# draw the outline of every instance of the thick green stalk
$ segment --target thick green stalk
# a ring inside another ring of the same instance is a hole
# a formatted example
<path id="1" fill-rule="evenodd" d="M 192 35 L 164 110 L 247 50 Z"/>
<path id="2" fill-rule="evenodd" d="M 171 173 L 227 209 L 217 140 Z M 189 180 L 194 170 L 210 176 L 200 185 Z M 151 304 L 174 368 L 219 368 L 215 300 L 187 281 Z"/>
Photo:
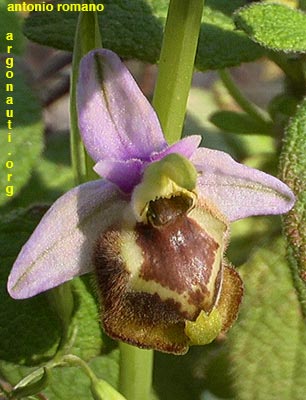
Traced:
<path id="1" fill-rule="evenodd" d="M 168 142 L 172 143 L 180 139 L 186 110 L 186 106 L 194 68 L 194 63 L 202 16 L 204 0 L 171 0 L 170 2 L 160 60 L 158 76 L 153 101 L 153 105 L 158 115 L 165 136 Z M 148 400 L 151 396 L 151 392 L 153 361 L 153 351 L 139 349 L 120 342 L 120 372 L 119 387 L 121 392 L 129 400 Z"/>
<path id="2" fill-rule="evenodd" d="M 288 259 L 293 278 L 293 282 L 295 286 L 299 299 L 303 316 L 306 322 L 306 226 L 305 222 L 306 212 L 306 161 L 305 157 L 306 147 L 306 99 L 299 106 L 296 113 L 291 119 L 289 124 L 285 131 L 283 147 L 280 159 L 280 177 L 293 191 L 296 199 L 294 207 L 288 213 L 283 216 L 283 226 L 288 245 Z"/>
<path id="3" fill-rule="evenodd" d="M 124 343 L 120 343 L 120 365 L 119 388 L 120 392 L 125 396 L 127 400 L 149 400 L 151 397 L 152 377 L 153 363 L 153 350 L 143 350 Z"/>
<path id="4" fill-rule="evenodd" d="M 266 125 L 268 129 L 270 128 L 272 123 L 271 119 L 267 113 L 259 108 L 254 104 L 249 101 L 241 92 L 231 77 L 227 70 L 219 70 L 219 75 L 224 85 L 230 94 L 236 102 L 245 112 L 256 120 Z"/>
<path id="5" fill-rule="evenodd" d="M 164 134 L 169 143 L 173 143 L 180 139 L 182 133 L 187 101 L 191 83 L 194 67 L 194 63 L 201 23 L 204 0 L 170 0 L 170 2 L 164 36 L 159 65 L 159 69 L 153 101 L 153 105 L 159 117 Z"/>

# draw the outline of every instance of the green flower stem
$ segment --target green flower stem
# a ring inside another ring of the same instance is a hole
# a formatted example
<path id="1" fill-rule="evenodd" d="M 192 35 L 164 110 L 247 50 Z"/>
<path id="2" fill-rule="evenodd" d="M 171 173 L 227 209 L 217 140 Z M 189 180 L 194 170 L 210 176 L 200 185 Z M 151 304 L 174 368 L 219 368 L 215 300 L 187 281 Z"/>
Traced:
<path id="1" fill-rule="evenodd" d="M 186 106 L 194 68 L 194 63 L 202 16 L 204 0 L 170 0 L 170 2 L 162 47 L 157 81 L 153 101 L 153 105 L 158 115 L 165 137 L 170 144 L 180 139 L 186 110 Z M 129 400 L 148 400 L 151 396 L 151 392 L 153 361 L 153 351 L 140 349 L 120 342 L 120 369 L 119 388 L 122 394 Z"/>
<path id="2" fill-rule="evenodd" d="M 87 363 L 77 356 L 70 354 L 69 355 L 65 355 L 62 360 L 63 362 L 68 364 L 72 366 L 77 366 L 82 368 L 82 369 L 86 374 L 89 378 L 95 380 L 96 378 L 96 377 L 90 368 L 87 364 Z"/>
<path id="3" fill-rule="evenodd" d="M 229 72 L 223 69 L 218 71 L 221 80 L 231 96 L 242 109 L 244 111 L 256 120 L 263 124 L 267 125 L 268 128 L 272 128 L 272 121 L 268 113 L 258 107 L 244 96 L 239 89 L 232 78 Z"/>
<path id="4" fill-rule="evenodd" d="M 90 387 L 92 394 L 94 400 L 127 400 L 123 396 L 104 380 L 98 378 L 86 362 L 85 362 L 80 358 L 74 355 L 67 355 L 63 357 L 63 362 L 67 363 L 73 366 L 81 367 L 91 381 L 91 387 Z"/>
<path id="5" fill-rule="evenodd" d="M 186 109 L 187 100 L 190 88 L 194 67 L 194 62 L 200 29 L 203 10 L 204 0 L 170 0 L 168 13 L 160 59 L 159 70 L 153 101 L 153 105 L 158 115 L 165 137 L 170 144 L 180 139 L 182 131 Z M 142 350 L 120 342 L 120 371 L 119 388 L 122 394 L 129 400 L 148 400 L 151 395 L 153 360 L 153 350 Z"/>
<path id="6" fill-rule="evenodd" d="M 268 114 L 263 110 L 259 109 L 256 105 L 251 102 L 244 96 L 236 85 L 232 78 L 230 74 L 227 70 L 219 70 L 219 75 L 221 80 L 228 91 L 233 98 L 236 102 L 245 112 L 256 120 L 264 124 L 269 128 L 272 126 L 272 121 Z"/>
<path id="7" fill-rule="evenodd" d="M 187 101 L 191 83 L 194 67 L 194 62 L 200 29 L 203 10 L 204 0 L 170 0 L 170 2 L 164 36 L 159 65 L 159 69 L 153 101 L 153 105 L 159 117 L 164 134 L 169 143 L 173 143 L 180 139 L 182 133 Z"/>
<path id="8" fill-rule="evenodd" d="M 143 350 L 133 346 L 123 343 L 119 343 L 120 351 L 120 364 L 119 387 L 120 392 L 125 396 L 127 400 L 149 400 L 151 397 L 152 375 L 153 365 L 153 350 Z"/>
<path id="9" fill-rule="evenodd" d="M 102 43 L 100 35 L 97 15 L 96 13 L 80 12 L 76 31 L 73 54 L 70 97 L 70 123 L 71 153 L 72 167 L 74 172 L 76 184 L 82 183 L 92 179 L 96 179 L 96 175 L 92 169 L 93 162 L 86 153 L 84 146 L 82 142 L 78 126 L 78 121 L 76 101 L 77 91 L 76 91 L 80 59 L 91 50 L 95 48 L 102 48 Z M 91 3 L 93 0 L 85 1 L 85 3 Z"/>

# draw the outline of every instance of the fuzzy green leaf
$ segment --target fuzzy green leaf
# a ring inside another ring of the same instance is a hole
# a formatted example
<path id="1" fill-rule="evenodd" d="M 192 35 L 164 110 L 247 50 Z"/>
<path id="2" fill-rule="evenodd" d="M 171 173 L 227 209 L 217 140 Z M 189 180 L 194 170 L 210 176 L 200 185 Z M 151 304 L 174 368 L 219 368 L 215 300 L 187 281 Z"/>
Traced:
<path id="1" fill-rule="evenodd" d="M 259 4 L 257 3 L 241 9 L 235 15 L 235 21 L 238 28 L 246 32 L 251 39 L 263 46 L 271 50 L 287 52 L 306 52 L 306 14 L 302 11 L 279 4 Z"/>
<path id="2" fill-rule="evenodd" d="M 69 139 L 68 134 L 60 133 L 51 135 L 46 138 L 46 145 L 39 162 L 34 167 L 31 174 L 31 177 L 27 183 L 22 189 L 2 211 L 6 212 L 16 208 L 28 207 L 34 204 L 47 204 L 54 201 L 65 192 L 72 188 L 74 183 L 73 178 L 73 174 L 70 166 L 69 147 Z"/>
<path id="3" fill-rule="evenodd" d="M 49 400 L 69 400 L 73 399 L 92 400 L 92 395 L 90 389 L 90 383 L 89 379 L 81 369 L 73 367 L 62 367 L 51 370 L 52 378 L 49 387 L 43 392 Z M 97 377 L 105 380 L 114 387 L 118 388 L 119 364 L 119 354 L 116 350 L 105 356 L 97 357 L 89 363 L 90 368 L 96 373 Z"/>
<path id="4" fill-rule="evenodd" d="M 306 392 L 305 376 L 306 372 L 306 330 L 296 293 L 293 287 L 290 271 L 285 260 L 284 242 L 277 238 L 271 245 L 261 249 L 239 270 L 245 285 L 245 296 L 239 319 L 230 332 L 229 337 L 230 366 L 234 384 L 235 398 L 242 400 L 270 400 L 274 399 L 291 400 L 299 400 L 303 398 Z"/>
<path id="5" fill-rule="evenodd" d="M 0 206 L 12 199 L 28 181 L 32 170 L 41 152 L 43 145 L 42 135 L 43 129 L 41 117 L 41 110 L 38 101 L 31 92 L 31 90 L 25 81 L 25 77 L 21 73 L 18 68 L 16 59 L 14 56 L 14 66 L 12 70 L 15 76 L 11 79 L 6 78 L 4 72 L 0 75 L 0 103 L 5 111 L 3 111 L 0 126 L 0 157 L 2 161 L 2 165 L 0 169 L 0 180 L 2 184 L 0 195 Z M 6 84 L 13 84 L 14 92 L 5 91 Z M 2 71 L 8 70 L 5 66 L 5 61 L 3 58 L 0 64 Z M 14 104 L 6 104 L 12 100 Z M 8 134 L 12 134 L 10 139 Z"/>
<path id="6" fill-rule="evenodd" d="M 6 290 L 6 282 L 12 265 L 21 247 L 28 238 L 46 211 L 47 207 L 33 207 L 27 211 L 21 210 L 12 213 L 7 217 L 2 217 L 0 225 L 0 241 L 1 245 L 0 256 L 1 261 L 0 276 L 0 359 L 0 375 L 15 385 L 22 376 L 29 373 L 29 369 L 22 366 L 32 366 L 46 361 L 55 355 L 59 345 L 63 346 L 68 343 L 60 343 L 62 332 L 61 324 L 55 309 L 51 307 L 50 300 L 46 294 L 41 294 L 30 299 L 17 301 L 10 298 Z M 91 286 L 88 281 L 88 277 L 75 279 L 71 284 L 74 300 L 74 309 L 69 330 L 70 334 L 65 340 L 70 342 L 69 351 L 81 357 L 85 360 L 89 360 L 99 355 L 103 344 L 101 327 L 99 323 L 98 306 L 95 298 L 92 294 Z M 70 343 L 72 333 L 74 337 L 74 341 Z"/>
<path id="7" fill-rule="evenodd" d="M 145 62 L 154 63 L 158 62 L 161 46 L 164 26 L 167 14 L 168 0 L 136 0 L 132 2 L 125 0 L 106 0 L 102 2 L 105 7 L 104 11 L 99 13 L 99 23 L 104 47 L 114 51 L 124 58 L 135 58 Z M 204 10 L 202 26 L 196 61 L 196 66 L 199 70 L 216 69 L 221 69 L 257 59 L 263 54 L 262 48 L 251 41 L 244 33 L 236 30 L 230 14 L 235 8 L 245 3 L 237 0 L 228 4 L 223 0 L 210 0 Z M 25 23 L 24 32 L 28 38 L 39 43 L 57 48 L 71 51 L 73 47 L 73 40 L 77 22 L 77 12 L 61 12 L 55 11 L 51 12 L 32 13 Z M 74 3 L 74 0 L 66 0 L 61 2 Z"/>
<path id="8" fill-rule="evenodd" d="M 14 300 L 10 298 L 6 290 L 6 283 L 9 272 L 18 252 L 46 210 L 46 207 L 36 207 L 26 211 L 21 211 L 13 213 L 6 217 L 1 217 L 0 228 L 0 257 L 1 261 L 0 276 L 0 351 L 0 360 L 8 362 L 12 362 L 24 365 L 33 365 L 46 359 L 50 358 L 55 354 L 60 338 L 60 323 L 55 313 L 49 305 L 45 295 L 40 295 L 31 299 L 19 301 Z M 0 367 L 0 374 L 2 371 L 2 361 Z"/>
<path id="9" fill-rule="evenodd" d="M 230 132 L 238 134 L 270 134 L 267 124 L 261 123 L 250 116 L 248 114 L 229 111 L 219 111 L 210 116 L 210 121 L 214 124 L 219 128 L 227 132 Z"/>
<path id="10" fill-rule="evenodd" d="M 297 284 L 299 284 L 298 274 L 306 283 L 306 226 L 305 222 L 306 218 L 306 160 L 305 156 L 306 152 L 306 100 L 304 100 L 299 107 L 295 115 L 292 119 L 286 131 L 285 142 L 283 148 L 280 167 L 282 180 L 290 186 L 296 196 L 296 203 L 293 209 L 283 218 L 286 235 L 290 246 L 291 264 Z M 301 295 L 304 306 L 304 314 L 306 318 L 306 287 L 304 284 L 304 291 Z"/>
<path id="11" fill-rule="evenodd" d="M 103 343 L 102 336 L 102 329 L 99 322 L 99 307 L 92 293 L 92 287 L 89 276 L 73 280 L 73 288 L 75 300 L 75 311 L 70 328 L 72 332 L 75 327 L 76 329 L 76 337 L 72 347 L 71 352 L 85 360 L 89 360 L 99 355 L 101 351 Z"/>
<path id="12" fill-rule="evenodd" d="M 242 32 L 237 30 L 231 17 L 209 7 L 204 7 L 204 13 L 203 15 L 198 47 L 195 64 L 196 68 L 201 71 L 223 69 L 241 64 L 243 62 L 248 62 L 253 61 L 263 55 L 263 51 L 258 45 L 254 43 Z"/>
<path id="13" fill-rule="evenodd" d="M 22 20 L 21 16 L 19 14 L 10 12 L 7 11 L 7 0 L 0 0 L 0 39 L 1 37 L 0 44 L 0 53 L 7 53 L 7 46 L 10 45 L 14 47 L 10 50 L 15 54 L 20 54 L 24 47 L 24 37 L 21 30 Z M 8 32 L 13 33 L 13 41 L 6 41 L 5 39 Z"/>

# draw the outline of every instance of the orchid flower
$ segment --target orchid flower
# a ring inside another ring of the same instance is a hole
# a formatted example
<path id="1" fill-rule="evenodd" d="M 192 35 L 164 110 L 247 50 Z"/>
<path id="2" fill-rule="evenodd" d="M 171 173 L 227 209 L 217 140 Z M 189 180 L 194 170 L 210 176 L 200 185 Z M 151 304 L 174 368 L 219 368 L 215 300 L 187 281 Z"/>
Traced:
<path id="1" fill-rule="evenodd" d="M 201 136 L 189 136 L 169 146 L 164 137 L 156 114 L 127 69 L 115 53 L 103 49 L 89 52 L 81 61 L 78 88 L 78 108 L 79 126 L 83 141 L 89 154 L 96 163 L 94 169 L 102 178 L 76 187 L 58 199 L 49 210 L 22 249 L 14 265 L 8 280 L 8 291 L 14 299 L 27 298 L 57 286 L 79 275 L 95 271 L 102 307 L 102 325 L 110 336 L 141 347 L 179 354 L 186 352 L 190 344 L 204 344 L 211 341 L 221 332 L 227 331 L 236 318 L 243 291 L 243 285 L 237 272 L 223 258 L 229 238 L 229 222 L 253 215 L 286 213 L 293 205 L 295 197 L 286 185 L 272 176 L 240 164 L 223 152 L 199 147 Z"/>

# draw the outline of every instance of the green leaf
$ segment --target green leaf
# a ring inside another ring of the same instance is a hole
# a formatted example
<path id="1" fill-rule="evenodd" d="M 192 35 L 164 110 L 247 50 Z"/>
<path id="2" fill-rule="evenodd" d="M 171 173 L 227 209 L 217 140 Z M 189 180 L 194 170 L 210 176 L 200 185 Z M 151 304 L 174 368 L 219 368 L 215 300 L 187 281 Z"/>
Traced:
<path id="1" fill-rule="evenodd" d="M 21 377 L 29 373 L 29 369 L 20 366 L 31 366 L 39 364 L 53 358 L 60 343 L 62 348 L 70 343 L 61 343 L 61 323 L 46 294 L 41 294 L 30 299 L 17 301 L 10 298 L 6 290 L 6 283 L 12 265 L 21 247 L 28 238 L 48 208 L 36 206 L 26 211 L 22 210 L 16 211 L 1 219 L 0 228 L 0 256 L 1 260 L 0 279 L 0 340 L 0 374 L 12 383 L 16 383 Z M 69 351 L 87 360 L 97 356 L 101 353 L 102 343 L 102 333 L 99 321 L 97 302 L 92 292 L 88 276 L 74 280 L 71 284 L 74 297 L 74 310 L 70 327 L 70 335 L 74 334 L 74 340 L 69 346 Z M 71 336 L 65 339 L 71 341 Z"/>
<path id="2" fill-rule="evenodd" d="M 275 96 L 270 102 L 268 107 L 270 115 L 274 122 L 274 129 L 280 131 L 281 135 L 283 135 L 284 130 L 288 123 L 289 118 L 295 114 L 297 107 L 298 103 L 298 99 L 292 95 L 286 93 L 282 93 Z"/>
<path id="3" fill-rule="evenodd" d="M 18 195 L 14 196 L 8 207 L 2 209 L 6 211 L 13 209 L 23 207 L 27 207 L 34 204 L 41 204 L 53 202 L 65 192 L 73 187 L 73 174 L 70 166 L 69 147 L 69 138 L 68 133 L 60 133 L 47 136 L 45 147 L 39 162 L 34 167 L 31 174 L 31 177 L 27 183 L 22 189 Z"/>
<path id="4" fill-rule="evenodd" d="M 261 4 L 257 3 L 241 9 L 235 15 L 235 22 L 238 28 L 246 32 L 251 39 L 263 46 L 276 51 L 291 52 L 306 52 L 306 16 L 304 12 L 279 4 Z"/>
<path id="5" fill-rule="evenodd" d="M 210 121 L 214 124 L 219 128 L 227 132 L 230 132 L 238 134 L 260 134 L 267 135 L 271 133 L 269 129 L 267 129 L 267 124 L 261 123 L 245 113 L 241 113 L 229 111 L 217 111 L 210 117 Z"/>
<path id="6" fill-rule="evenodd" d="M 206 346 L 195 346 L 191 347 L 186 355 L 179 357 L 162 353 L 156 352 L 154 357 L 154 388 L 160 400 L 181 400 L 208 399 L 208 391 L 223 399 L 231 397 L 232 393 L 228 371 L 228 361 L 226 355 L 226 349 L 223 342 L 216 341 Z M 205 396 L 202 395 L 205 391 Z"/>
<path id="7" fill-rule="evenodd" d="M 104 47 L 114 51 L 124 58 L 135 58 L 145 62 L 158 63 L 164 26 L 167 14 L 168 0 L 136 0 L 132 2 L 125 0 L 106 0 L 102 2 L 105 7 L 104 11 L 98 14 L 99 22 Z M 204 9 L 203 20 L 196 62 L 196 66 L 199 70 L 220 69 L 236 65 L 245 62 L 252 61 L 262 56 L 263 50 L 255 44 L 242 32 L 237 31 L 229 14 L 244 2 L 237 0 L 230 5 L 220 0 L 211 0 Z M 51 12 L 32 13 L 25 23 L 24 32 L 28 38 L 39 43 L 61 49 L 73 51 L 73 40 L 77 22 L 77 12 L 61 12 L 55 11 Z M 66 0 L 60 3 L 73 3 L 75 0 Z"/>
<path id="8" fill-rule="evenodd" d="M 141 0 L 136 0 L 132 3 L 127 0 L 107 0 L 102 2 L 105 7 L 104 11 L 98 14 L 102 39 L 104 47 L 109 48 L 127 58 L 132 58 L 138 55 L 139 59 L 154 63 L 158 57 L 161 44 L 163 24 L 152 12 L 149 4 Z M 31 40 L 60 49 L 72 51 L 78 16 L 78 12 L 63 12 L 55 10 L 51 12 L 32 13 L 25 23 L 24 30 L 25 35 Z M 75 3 L 75 0 L 66 0 L 62 1 L 54 1 L 53 4 L 62 3 Z M 162 18 L 166 18 L 166 10 L 162 8 L 163 15 Z"/>
<path id="9" fill-rule="evenodd" d="M 0 359 L 2 360 L 0 366 L 0 373 L 3 372 L 3 361 L 8 362 L 31 366 L 50 358 L 54 355 L 58 346 L 60 338 L 60 326 L 59 321 L 55 313 L 49 305 L 45 295 L 40 295 L 31 299 L 19 301 L 14 300 L 10 298 L 6 290 L 6 283 L 9 272 L 18 252 L 46 210 L 46 207 L 36 207 L 26 211 L 20 211 L 13 213 L 6 217 L 2 217 L 0 223 L 0 257 L 1 261 L 0 276 L 0 318 L 1 322 L 0 327 Z"/>
<path id="10" fill-rule="evenodd" d="M 243 162 L 248 157 L 253 157 L 259 154 L 269 154 L 270 160 L 274 149 L 274 140 L 270 136 L 258 135 L 242 135 L 238 136 L 233 133 L 226 133 L 222 132 L 213 125 L 210 120 L 210 115 L 218 110 L 219 106 L 215 97 L 211 92 L 197 88 L 191 88 L 188 102 L 188 106 L 184 129 L 184 136 L 195 133 L 202 135 L 202 146 L 209 148 L 224 151 L 230 154 L 236 159 Z M 251 165 L 259 169 L 259 165 Z"/>
<path id="11" fill-rule="evenodd" d="M 226 0 L 208 0 L 204 2 L 206 3 L 205 4 L 213 10 L 217 10 L 227 15 L 231 15 L 236 9 L 245 5 L 247 1 L 248 0 L 232 0 L 230 1 Z"/>
<path id="12" fill-rule="evenodd" d="M 207 355 L 207 350 L 212 345 L 190 348 L 187 354 L 181 357 L 155 352 L 154 387 L 156 392 L 161 400 L 178 400 L 195 399 L 200 398 L 200 394 L 206 387 L 204 379 L 197 377 L 196 370 L 202 375 L 203 369 L 206 373 L 206 368 L 202 367 L 200 360 L 205 358 Z M 182 375 L 182 371 L 186 372 Z"/>
<path id="13" fill-rule="evenodd" d="M 0 44 L 0 53 L 7 53 L 7 46 L 9 45 L 13 46 L 12 51 L 15 54 L 20 54 L 24 47 L 24 37 L 21 30 L 22 20 L 21 15 L 17 13 L 7 12 L 7 0 L 0 0 L 0 39 L 1 37 Z M 13 33 L 13 41 L 6 41 L 5 39 L 8 32 Z"/>
<path id="14" fill-rule="evenodd" d="M 21 399 L 38 393 L 45 389 L 48 384 L 49 378 L 49 372 L 47 368 L 44 368 L 42 373 L 40 377 L 36 380 L 25 385 L 16 388 L 9 394 L 13 397 L 11 398 Z"/>
<path id="15" fill-rule="evenodd" d="M 76 336 L 70 352 L 80 357 L 85 360 L 89 360 L 94 357 L 98 356 L 101 352 L 103 343 L 102 336 L 102 329 L 99 322 L 99 307 L 92 293 L 92 286 L 90 283 L 90 277 L 86 276 L 86 277 L 74 279 L 72 283 L 75 299 L 75 312 L 70 325 L 71 332 L 76 328 Z"/>
<path id="16" fill-rule="evenodd" d="M 195 133 L 201 135 L 203 139 L 201 144 L 205 147 L 220 150 L 229 153 L 236 158 L 240 158 L 240 154 L 244 154 L 244 148 L 243 137 L 238 137 L 235 135 L 230 133 L 226 134 L 217 129 L 209 120 L 210 115 L 218 110 L 218 105 L 215 97 L 209 90 L 196 88 L 191 88 L 188 99 L 187 110 L 184 126 L 183 136 L 187 136 Z"/>
<path id="17" fill-rule="evenodd" d="M 3 184 L 0 195 L 0 206 L 9 201 L 16 195 L 29 179 L 32 169 L 38 158 L 43 146 L 42 136 L 43 128 L 41 118 L 41 110 L 38 101 L 31 92 L 30 88 L 25 82 L 25 78 L 18 69 L 16 57 L 13 57 L 14 61 L 13 71 L 14 77 L 8 80 L 3 72 L 0 76 L 0 103 L 6 111 L 2 114 L 5 118 L 1 118 L 0 129 L 0 157 L 2 161 L 2 165 L 0 171 L 0 179 Z M 9 83 L 13 84 L 14 92 L 9 92 L 5 91 L 6 85 Z M 0 63 L 3 71 L 7 70 L 4 59 Z M 7 104 L 12 99 L 14 104 Z M 8 121 L 12 121 L 10 127 Z M 9 136 L 9 132 L 11 135 L 11 143 Z M 13 111 L 13 117 L 10 116 Z M 8 110 L 8 117 L 6 113 Z"/>
<path id="18" fill-rule="evenodd" d="M 208 7 L 204 7 L 203 22 L 199 38 L 199 42 L 195 65 L 198 70 L 202 71 L 219 69 L 223 69 L 241 64 L 243 62 L 249 62 L 261 57 L 264 54 L 262 49 L 256 44 L 251 41 L 243 32 L 237 31 L 233 22 L 232 18 L 218 11 L 212 10 Z"/>
<path id="19" fill-rule="evenodd" d="M 305 223 L 306 215 L 306 161 L 305 157 L 306 151 L 306 98 L 299 107 L 295 115 L 292 119 L 286 131 L 280 166 L 282 180 L 290 186 L 296 196 L 296 202 L 294 207 L 288 214 L 283 217 L 285 231 L 288 241 L 290 249 L 290 262 L 295 280 L 301 299 L 305 318 L 306 318 L 306 285 L 300 282 L 299 275 L 306 283 L 306 227 Z"/>
<path id="20" fill-rule="evenodd" d="M 305 376 L 306 372 L 306 331 L 298 300 L 292 284 L 292 278 L 284 257 L 284 241 L 277 239 L 269 245 L 257 251 L 249 262 L 239 270 L 245 285 L 245 296 L 238 321 L 231 330 L 229 334 L 229 354 L 231 361 L 230 366 L 234 384 L 235 398 L 242 400 L 268 400 L 272 399 L 293 400 L 299 400 L 304 397 L 306 390 Z"/>

